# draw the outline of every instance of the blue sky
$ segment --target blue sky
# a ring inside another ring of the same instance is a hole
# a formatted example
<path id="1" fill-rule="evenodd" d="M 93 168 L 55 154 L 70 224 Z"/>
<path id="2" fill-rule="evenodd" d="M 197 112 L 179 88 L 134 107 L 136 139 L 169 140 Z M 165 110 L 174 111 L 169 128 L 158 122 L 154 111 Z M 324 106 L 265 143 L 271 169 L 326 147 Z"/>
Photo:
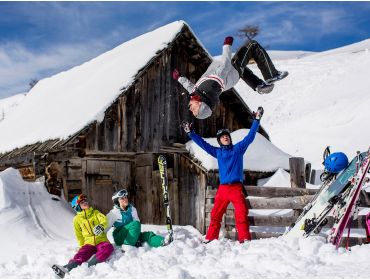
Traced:
<path id="1" fill-rule="evenodd" d="M 236 36 L 238 29 L 248 24 L 261 26 L 261 33 L 256 39 L 263 45 L 273 50 L 293 50 L 322 51 L 342 46 L 370 38 L 370 2 L 284 2 L 275 1 L 271 2 L 0 2 L 0 98 L 29 90 L 28 82 L 33 78 L 42 79 L 80 64 L 130 39 L 168 23 L 181 19 L 185 20 L 212 55 L 219 55 L 223 38 L 228 35 Z M 241 39 L 236 38 L 235 46 L 241 43 Z"/>

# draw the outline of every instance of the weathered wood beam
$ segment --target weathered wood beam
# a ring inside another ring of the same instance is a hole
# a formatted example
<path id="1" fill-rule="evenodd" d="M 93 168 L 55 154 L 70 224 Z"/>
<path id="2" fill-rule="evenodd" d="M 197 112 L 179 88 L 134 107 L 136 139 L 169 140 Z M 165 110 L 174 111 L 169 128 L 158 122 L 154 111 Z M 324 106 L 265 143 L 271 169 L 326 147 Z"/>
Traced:
<path id="1" fill-rule="evenodd" d="M 311 195 L 315 194 L 318 190 L 314 189 L 300 189 L 296 188 L 274 187 L 265 187 L 249 186 L 245 186 L 248 196 L 267 197 L 289 197 L 307 195 Z M 216 194 L 217 190 L 208 190 L 206 194 L 207 199 L 208 198 L 214 198 Z"/>
<path id="2" fill-rule="evenodd" d="M 294 188 L 305 188 L 306 186 L 305 173 L 305 166 L 304 159 L 301 157 L 291 157 L 290 159 L 289 157 L 290 177 L 291 187 Z"/>
<path id="3" fill-rule="evenodd" d="M 297 210 L 301 209 L 312 199 L 313 195 L 308 195 L 304 196 L 299 196 L 291 197 L 283 198 L 285 197 L 277 198 L 247 198 L 246 201 L 249 209 L 290 209 Z M 211 204 L 206 205 L 206 212 L 210 212 L 213 207 L 212 203 Z M 229 204 L 227 208 L 229 210 L 234 209 L 233 205 Z"/>

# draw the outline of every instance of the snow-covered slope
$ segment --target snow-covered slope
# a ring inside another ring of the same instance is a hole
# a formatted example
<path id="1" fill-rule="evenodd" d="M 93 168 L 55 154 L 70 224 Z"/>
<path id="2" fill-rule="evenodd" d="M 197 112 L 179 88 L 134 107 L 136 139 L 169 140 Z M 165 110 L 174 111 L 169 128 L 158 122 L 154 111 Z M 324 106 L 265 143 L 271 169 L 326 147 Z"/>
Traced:
<path id="1" fill-rule="evenodd" d="M 63 199 L 59 201 L 53 200 L 51 195 L 47 191 L 43 182 L 29 183 L 24 181 L 17 170 L 10 168 L 0 173 L 0 229 L 1 250 L 6 253 L 0 255 L 0 263 L 31 251 L 38 251 L 42 248 L 45 241 L 53 243 L 56 240 L 73 240 L 72 221 L 74 215 L 73 211 Z"/>
<path id="2" fill-rule="evenodd" d="M 273 61 L 278 60 L 298 59 L 301 58 L 309 56 L 315 54 L 315 52 L 303 51 L 283 51 L 271 50 L 267 50 L 268 53 L 270 57 Z"/>
<path id="3" fill-rule="evenodd" d="M 370 39 L 348 46 L 312 55 L 298 59 L 282 60 L 273 61 L 278 69 L 289 71 L 289 76 L 275 85 L 273 92 L 267 95 L 259 95 L 248 87 L 244 82 L 240 81 L 235 88 L 251 109 L 263 105 L 265 113 L 261 123 L 269 134 L 272 142 L 284 151 L 294 156 L 302 156 L 313 164 L 314 168 L 322 168 L 322 154 L 325 147 L 329 145 L 333 151 L 344 151 L 351 159 L 357 150 L 366 151 L 370 143 L 370 133 L 366 128 L 370 126 L 370 96 L 369 92 L 370 84 Z M 255 65 L 250 65 L 254 72 L 261 75 Z"/>
<path id="4" fill-rule="evenodd" d="M 254 141 L 248 148 L 243 158 L 245 170 L 271 172 L 280 168 L 289 169 L 289 158 L 290 156 L 275 146 L 264 137 L 258 133 L 257 133 Z M 186 145 L 187 148 L 194 157 L 196 157 L 207 170 L 218 169 L 217 159 L 211 156 L 199 147 L 196 143 L 191 140 Z M 240 142 L 248 133 L 250 129 L 240 129 L 231 133 L 231 137 L 234 144 Z M 219 145 L 216 138 L 204 138 L 208 143 L 219 148 Z"/>
<path id="5" fill-rule="evenodd" d="M 191 226 L 174 226 L 174 242 L 167 246 L 158 248 L 140 247 L 125 247 L 125 254 L 118 247 L 107 263 L 102 263 L 90 268 L 85 264 L 75 269 L 66 278 L 176 278 L 344 278 L 367 278 L 369 267 L 370 245 L 354 246 L 351 251 L 337 250 L 319 237 L 298 240 L 294 239 L 276 238 L 253 240 L 249 247 L 223 238 L 221 233 L 220 241 L 214 241 L 206 245 L 202 243 L 202 235 Z M 72 222 L 73 214 L 70 206 L 62 201 L 54 201 L 46 191 L 42 183 L 28 183 L 23 181 L 15 169 L 8 169 L 0 173 L 0 278 L 55 278 L 50 266 L 55 263 L 64 264 L 76 253 L 77 243 L 73 236 Z M 143 225 L 142 230 L 164 235 L 166 231 L 166 226 Z"/>
<path id="6" fill-rule="evenodd" d="M 137 72 L 149 62 L 155 56 L 157 52 L 165 48 L 175 37 L 186 24 L 182 21 L 176 21 L 127 42 L 81 65 L 51 77 L 40 80 L 31 90 L 13 113 L 0 123 L 0 153 L 40 141 L 59 138 L 63 139 L 78 131 L 94 120 L 102 120 L 104 112 L 109 106 L 121 93 L 121 89 L 127 87 L 132 83 Z"/>
<path id="7" fill-rule="evenodd" d="M 0 122 L 4 120 L 22 101 L 26 96 L 26 93 L 20 93 L 6 98 L 0 99 Z"/>

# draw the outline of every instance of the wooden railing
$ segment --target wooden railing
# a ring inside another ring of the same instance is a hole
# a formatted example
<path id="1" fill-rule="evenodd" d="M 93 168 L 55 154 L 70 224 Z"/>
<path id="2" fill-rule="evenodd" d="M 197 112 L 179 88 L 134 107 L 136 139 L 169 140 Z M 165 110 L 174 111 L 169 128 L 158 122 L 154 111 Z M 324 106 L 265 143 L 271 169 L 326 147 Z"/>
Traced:
<path id="1" fill-rule="evenodd" d="M 252 239 L 275 237 L 282 235 L 287 227 L 294 223 L 306 205 L 312 198 L 317 191 L 312 189 L 298 188 L 268 187 L 246 186 L 247 197 L 246 201 L 249 209 L 292 209 L 290 215 L 285 215 L 279 216 L 275 215 L 261 216 L 253 216 L 249 215 L 248 220 L 251 227 Z M 223 218 L 221 230 L 223 231 L 225 237 L 235 240 L 237 238 L 235 229 L 234 206 L 230 203 Z M 214 204 L 214 199 L 217 191 L 209 187 L 206 191 L 205 220 L 207 230 L 210 222 L 210 214 Z M 357 220 L 353 221 L 351 228 L 365 228 L 365 216 L 359 216 Z M 350 237 L 350 245 L 362 244 L 366 242 L 366 238 L 354 238 Z M 328 224 L 326 225 L 327 229 L 333 225 L 333 218 L 328 216 Z M 258 230 L 253 226 L 268 228 L 265 232 Z M 361 205 L 359 206 L 370 207 L 367 205 Z M 346 242 L 345 238 L 341 241 Z"/>

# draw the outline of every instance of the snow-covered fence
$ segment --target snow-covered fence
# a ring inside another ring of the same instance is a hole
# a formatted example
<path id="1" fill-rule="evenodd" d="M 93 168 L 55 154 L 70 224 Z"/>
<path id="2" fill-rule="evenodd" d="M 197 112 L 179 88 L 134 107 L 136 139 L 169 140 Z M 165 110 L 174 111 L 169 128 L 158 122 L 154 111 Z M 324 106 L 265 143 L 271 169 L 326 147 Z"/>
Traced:
<path id="1" fill-rule="evenodd" d="M 256 239 L 263 238 L 276 237 L 282 235 L 287 227 L 291 225 L 295 222 L 305 205 L 310 201 L 312 197 L 317 191 L 316 189 L 297 188 L 269 187 L 245 186 L 247 196 L 246 200 L 250 213 L 248 218 L 251 228 L 252 238 Z M 235 228 L 234 209 L 233 205 L 230 203 L 223 218 L 222 225 L 222 230 L 225 237 L 233 239 L 237 239 Z M 208 228 L 210 221 L 210 214 L 213 207 L 216 190 L 209 187 L 206 191 L 205 218 L 206 228 Z M 359 216 L 357 220 L 352 222 L 352 228 L 365 228 L 365 216 Z M 350 237 L 350 245 L 360 244 L 364 243 L 366 239 L 359 237 Z M 331 227 L 334 222 L 332 217 L 328 217 L 328 222 L 326 227 Z M 367 206 L 366 202 L 362 202 L 363 206 Z"/>

